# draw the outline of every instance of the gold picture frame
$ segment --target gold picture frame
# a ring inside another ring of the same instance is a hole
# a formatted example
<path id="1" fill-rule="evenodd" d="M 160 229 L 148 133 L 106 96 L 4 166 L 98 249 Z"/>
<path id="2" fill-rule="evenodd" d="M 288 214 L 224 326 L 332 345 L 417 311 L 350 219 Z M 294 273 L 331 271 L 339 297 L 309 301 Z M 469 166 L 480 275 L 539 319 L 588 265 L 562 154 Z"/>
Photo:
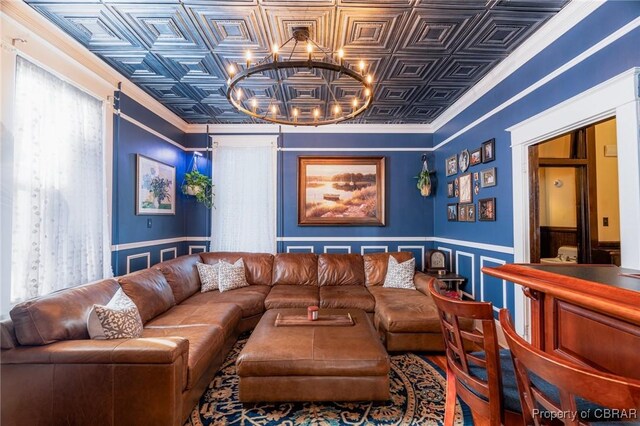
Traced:
<path id="1" fill-rule="evenodd" d="M 299 156 L 298 161 L 298 225 L 352 226 L 385 226 L 385 157 L 335 156 L 328 157 L 320 156 Z"/>

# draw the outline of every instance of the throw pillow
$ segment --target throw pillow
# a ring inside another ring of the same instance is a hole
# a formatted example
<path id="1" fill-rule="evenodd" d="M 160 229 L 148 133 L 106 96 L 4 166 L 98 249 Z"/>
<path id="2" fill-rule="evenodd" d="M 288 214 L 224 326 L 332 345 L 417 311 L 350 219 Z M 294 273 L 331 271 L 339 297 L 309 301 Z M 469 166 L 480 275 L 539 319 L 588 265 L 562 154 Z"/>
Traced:
<path id="1" fill-rule="evenodd" d="M 213 265 L 201 263 L 196 263 L 201 282 L 201 292 L 206 292 L 219 289 L 219 282 L 218 280 L 220 263 L 213 264 Z"/>
<path id="2" fill-rule="evenodd" d="M 242 259 L 240 259 L 233 264 L 223 261 L 219 262 L 219 288 L 220 292 L 236 289 L 249 286 L 249 284 L 246 279 L 244 263 Z"/>
<path id="3" fill-rule="evenodd" d="M 415 257 L 407 261 L 400 263 L 392 256 L 389 256 L 387 273 L 384 282 L 383 287 L 388 288 L 416 289 L 413 280 L 415 272 Z"/>
<path id="4" fill-rule="evenodd" d="M 88 316 L 87 328 L 91 339 L 97 339 L 101 340 L 108 339 L 135 338 L 142 336 L 143 325 L 142 320 L 137 307 L 133 301 L 126 295 L 122 289 L 118 290 L 106 306 L 94 304 Z"/>

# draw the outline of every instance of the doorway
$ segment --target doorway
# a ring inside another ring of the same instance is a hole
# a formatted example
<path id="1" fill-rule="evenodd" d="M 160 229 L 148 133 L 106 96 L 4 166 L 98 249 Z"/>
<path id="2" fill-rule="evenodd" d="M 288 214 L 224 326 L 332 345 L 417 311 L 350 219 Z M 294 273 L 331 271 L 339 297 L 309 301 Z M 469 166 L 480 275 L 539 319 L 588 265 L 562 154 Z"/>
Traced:
<path id="1" fill-rule="evenodd" d="M 620 264 L 620 223 L 616 123 L 615 118 L 575 130 L 569 133 L 529 147 L 530 211 L 530 262 L 555 264 L 574 263 Z"/>

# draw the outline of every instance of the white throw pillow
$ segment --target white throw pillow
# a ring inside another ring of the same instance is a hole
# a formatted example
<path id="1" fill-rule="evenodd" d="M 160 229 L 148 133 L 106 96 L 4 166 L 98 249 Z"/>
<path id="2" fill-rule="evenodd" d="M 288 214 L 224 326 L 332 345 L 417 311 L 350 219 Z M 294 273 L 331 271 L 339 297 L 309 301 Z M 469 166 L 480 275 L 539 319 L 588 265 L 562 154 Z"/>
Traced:
<path id="1" fill-rule="evenodd" d="M 88 331 L 91 339 L 97 339 L 102 340 L 109 339 L 136 338 L 142 336 L 143 324 L 138 309 L 134 302 L 126 295 L 122 289 L 118 290 L 106 306 L 94 304 L 88 316 L 87 325 Z"/>
<path id="2" fill-rule="evenodd" d="M 218 278 L 219 288 L 220 292 L 236 289 L 249 286 L 249 284 L 246 279 L 244 264 L 243 260 L 240 259 L 233 264 L 223 261 L 219 262 L 220 267 L 218 271 L 219 273 Z"/>
<path id="3" fill-rule="evenodd" d="M 388 288 L 416 289 L 413 279 L 415 272 L 415 257 L 400 264 L 393 256 L 389 256 L 388 267 L 383 287 Z"/>
<path id="4" fill-rule="evenodd" d="M 219 289 L 219 283 L 218 279 L 219 275 L 219 269 L 221 262 L 212 265 L 197 262 L 196 264 L 200 278 L 201 282 L 201 292 L 206 292 Z"/>

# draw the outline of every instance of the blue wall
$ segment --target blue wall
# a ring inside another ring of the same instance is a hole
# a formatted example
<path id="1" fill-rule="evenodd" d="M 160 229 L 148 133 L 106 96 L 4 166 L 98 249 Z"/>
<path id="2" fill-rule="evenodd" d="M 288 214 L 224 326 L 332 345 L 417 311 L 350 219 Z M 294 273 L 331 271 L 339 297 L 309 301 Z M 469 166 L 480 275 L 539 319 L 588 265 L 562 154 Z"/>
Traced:
<path id="1" fill-rule="evenodd" d="M 504 305 L 501 300 L 503 282 L 494 278 L 479 275 L 481 266 L 495 266 L 497 261 L 513 262 L 513 214 L 511 138 L 507 128 L 593 87 L 633 67 L 640 66 L 640 30 L 636 29 L 566 71 L 494 115 L 458 135 L 461 130 L 540 80 L 640 15 L 640 2 L 607 2 L 483 96 L 439 129 L 434 135 L 434 146 L 456 135 L 453 139 L 436 150 L 437 175 L 442 186 L 460 174 L 446 178 L 445 173 L 445 159 L 466 149 L 470 151 L 479 147 L 484 140 L 496 138 L 496 161 L 471 167 L 468 171 L 475 172 L 491 167 L 497 167 L 497 187 L 481 188 L 478 196 L 474 195 L 474 203 L 480 198 L 496 197 L 498 219 L 494 222 L 447 222 L 446 205 L 455 199 L 448 199 L 445 191 L 440 191 L 435 198 L 434 209 L 434 236 L 436 240 L 449 239 L 457 240 L 458 245 L 440 242 L 435 246 L 451 249 L 454 266 L 457 252 L 461 263 L 458 267 L 471 276 L 471 257 L 474 263 L 476 299 L 484 289 L 486 300 L 492 300 L 498 308 Z M 508 308 L 513 309 L 513 286 L 508 284 L 505 291 Z M 474 248 L 475 242 L 500 246 L 488 251 Z M 483 278 L 485 286 L 482 290 L 480 282 Z"/>
<path id="2" fill-rule="evenodd" d="M 207 242 L 194 240 L 185 241 L 185 237 L 201 237 L 206 234 L 192 233 L 193 225 L 197 220 L 205 224 L 206 210 L 193 199 L 182 194 L 180 185 L 194 154 L 183 149 L 119 115 L 114 114 L 114 160 L 112 237 L 113 245 L 119 246 L 117 250 L 112 250 L 112 265 L 115 276 L 145 268 L 161 261 L 192 252 L 202 251 Z M 135 215 L 136 176 L 136 154 L 142 154 L 148 157 L 176 167 L 176 215 Z M 118 105 L 120 113 L 141 123 L 179 145 L 184 145 L 186 138 L 194 143 L 200 141 L 205 145 L 206 135 L 199 139 L 185 135 L 182 131 L 123 94 L 120 94 Z M 198 164 L 201 171 L 210 169 L 210 161 L 205 156 Z M 132 248 L 128 245 L 142 242 L 144 246 Z M 157 244 L 157 240 L 174 240 L 168 243 Z M 151 219 L 151 228 L 147 226 Z"/>

